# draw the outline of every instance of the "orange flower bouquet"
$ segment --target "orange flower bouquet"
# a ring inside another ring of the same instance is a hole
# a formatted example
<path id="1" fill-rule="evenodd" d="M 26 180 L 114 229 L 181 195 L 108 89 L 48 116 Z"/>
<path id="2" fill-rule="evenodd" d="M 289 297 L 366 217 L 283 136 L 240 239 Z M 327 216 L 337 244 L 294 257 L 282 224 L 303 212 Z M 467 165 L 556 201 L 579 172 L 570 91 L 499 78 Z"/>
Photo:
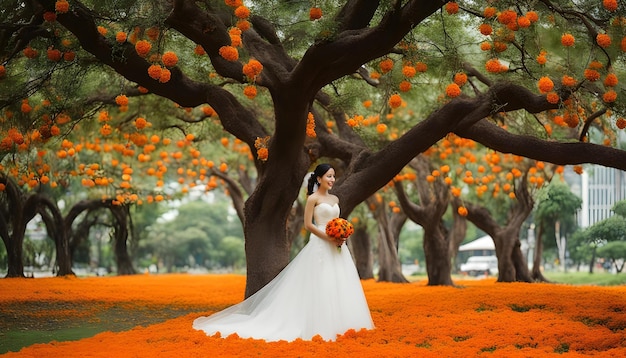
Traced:
<path id="1" fill-rule="evenodd" d="M 341 251 L 341 246 L 340 242 L 344 241 L 346 239 L 353 234 L 354 228 L 352 224 L 343 218 L 338 217 L 329 221 L 326 226 L 326 234 L 333 238 L 337 243 L 338 251 Z"/>

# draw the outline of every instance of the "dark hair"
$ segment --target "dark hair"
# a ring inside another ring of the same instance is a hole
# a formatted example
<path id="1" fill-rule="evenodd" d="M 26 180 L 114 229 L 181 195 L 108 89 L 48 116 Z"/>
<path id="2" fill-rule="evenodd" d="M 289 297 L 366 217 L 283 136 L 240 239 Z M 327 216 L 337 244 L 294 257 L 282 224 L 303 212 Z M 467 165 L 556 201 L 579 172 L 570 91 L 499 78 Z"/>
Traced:
<path id="1" fill-rule="evenodd" d="M 311 195 L 314 191 L 314 188 L 317 183 L 317 178 L 322 176 L 332 168 L 331 164 L 324 163 L 323 164 L 319 164 L 311 174 L 308 180 L 308 188 L 307 195 Z"/>

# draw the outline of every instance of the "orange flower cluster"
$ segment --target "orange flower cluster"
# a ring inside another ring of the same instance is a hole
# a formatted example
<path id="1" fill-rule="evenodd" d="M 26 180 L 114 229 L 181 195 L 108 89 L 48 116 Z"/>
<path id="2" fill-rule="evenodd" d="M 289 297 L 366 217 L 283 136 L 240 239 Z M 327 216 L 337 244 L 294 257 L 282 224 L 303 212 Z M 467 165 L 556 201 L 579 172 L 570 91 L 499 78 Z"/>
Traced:
<path id="1" fill-rule="evenodd" d="M 239 54 L 236 48 L 232 46 L 222 46 L 219 50 L 219 54 L 225 59 L 232 62 L 237 61 L 239 57 Z"/>
<path id="2" fill-rule="evenodd" d="M 453 82 L 457 84 L 460 87 L 464 85 L 467 82 L 468 78 L 466 74 L 462 72 L 456 72 L 453 78 Z"/>
<path id="3" fill-rule="evenodd" d="M 254 59 L 250 59 L 247 63 L 243 65 L 243 69 L 242 70 L 245 76 L 246 75 L 250 80 L 254 81 L 257 76 L 259 76 L 263 69 L 263 66 L 258 60 Z"/>
<path id="4" fill-rule="evenodd" d="M 23 51 L 24 56 L 30 59 L 36 58 L 38 55 L 38 51 L 29 46 L 27 46 Z"/>
<path id="5" fill-rule="evenodd" d="M 316 138 L 317 136 L 315 130 L 315 119 L 313 113 L 309 112 L 307 116 L 306 133 L 307 136 L 311 138 Z"/>
<path id="6" fill-rule="evenodd" d="M 615 90 L 611 89 L 610 89 L 603 94 L 603 101 L 606 103 L 610 103 L 615 102 L 615 101 L 617 98 L 617 93 Z"/>
<path id="7" fill-rule="evenodd" d="M 120 95 L 116 96 L 115 101 L 117 105 L 122 106 L 127 106 L 129 103 L 128 97 L 127 96 L 122 94 L 123 95 Z"/>
<path id="8" fill-rule="evenodd" d="M 48 22 L 55 22 L 57 18 L 56 12 L 46 11 L 43 15 L 44 20 Z"/>
<path id="9" fill-rule="evenodd" d="M 243 5 L 243 0 L 225 0 L 225 4 L 228 6 L 232 7 L 236 7 L 235 8 Z"/>
<path id="10" fill-rule="evenodd" d="M 412 78 L 416 75 L 417 71 L 414 66 L 408 65 L 404 65 L 402 71 L 403 75 L 408 78 Z"/>
<path id="11" fill-rule="evenodd" d="M 460 95 L 461 94 L 461 90 L 458 84 L 454 83 L 450 83 L 446 88 L 446 95 L 451 98 L 454 98 Z"/>
<path id="12" fill-rule="evenodd" d="M 243 94 L 250 99 L 254 99 L 257 95 L 257 90 L 256 86 L 252 85 L 246 85 L 243 90 Z"/>
<path id="13" fill-rule="evenodd" d="M 603 48 L 607 48 L 610 47 L 611 43 L 611 38 L 608 34 L 604 33 L 599 33 L 596 37 L 596 41 L 599 46 Z"/>
<path id="14" fill-rule="evenodd" d="M 479 26 L 479 30 L 482 35 L 489 36 L 493 31 L 493 29 L 491 25 L 486 23 L 484 23 Z"/>
<path id="15" fill-rule="evenodd" d="M 541 93 L 546 93 L 551 92 L 554 87 L 554 83 L 549 77 L 545 76 L 539 79 L 538 84 L 538 89 L 539 89 Z"/>
<path id="16" fill-rule="evenodd" d="M 405 80 L 404 80 L 402 81 L 401 81 L 398 87 L 401 92 L 408 92 L 411 88 L 412 86 L 410 82 Z"/>
<path id="17" fill-rule="evenodd" d="M 122 31 L 118 31 L 116 34 L 116 40 L 118 43 L 122 43 L 126 42 L 127 38 L 127 34 L 126 33 Z"/>
<path id="18" fill-rule="evenodd" d="M 147 56 L 150 51 L 152 46 L 151 43 L 145 40 L 139 40 L 141 41 L 137 41 L 135 45 L 135 49 L 138 55 L 142 57 L 143 57 Z"/>
<path id="19" fill-rule="evenodd" d="M 543 65 L 547 62 L 547 60 L 546 56 L 547 52 L 545 51 L 541 51 L 537 57 L 536 60 L 538 64 Z"/>
<path id="20" fill-rule="evenodd" d="M 391 95 L 388 101 L 388 103 L 391 108 L 397 108 L 401 106 L 402 104 L 402 99 L 400 95 L 398 94 L 394 94 L 392 95 Z"/>
<path id="21" fill-rule="evenodd" d="M 141 130 L 151 125 L 146 119 L 142 117 L 138 117 L 135 121 L 134 123 L 136 128 L 139 130 Z"/>
<path id="22" fill-rule="evenodd" d="M 484 17 L 488 19 L 493 18 L 497 13 L 497 9 L 493 7 L 486 7 L 483 12 Z"/>
<path id="23" fill-rule="evenodd" d="M 577 82 L 576 79 L 572 77 L 567 75 L 563 75 L 561 81 L 562 84 L 567 87 L 573 87 L 575 86 Z"/>
<path id="24" fill-rule="evenodd" d="M 451 15 L 456 14 L 457 14 L 459 10 L 459 6 L 458 3 L 454 2 L 451 1 L 451 2 L 446 3 L 445 8 L 446 12 Z"/>
<path id="25" fill-rule="evenodd" d="M 166 67 L 173 67 L 177 65 L 178 59 L 177 54 L 171 51 L 168 51 L 162 54 L 161 60 Z"/>
<path id="26" fill-rule="evenodd" d="M 582 174 L 583 173 L 583 169 L 582 165 L 575 165 L 573 168 L 574 172 L 578 174 Z"/>
<path id="27" fill-rule="evenodd" d="M 145 33 L 148 38 L 154 41 L 155 41 L 158 39 L 160 32 L 159 28 L 157 27 L 151 27 L 147 29 L 146 29 Z"/>
<path id="28" fill-rule="evenodd" d="M 584 70 L 584 77 L 588 80 L 592 82 L 594 82 L 600 79 L 600 73 L 596 70 L 592 68 L 588 68 Z"/>
<path id="29" fill-rule="evenodd" d="M 335 239 L 344 239 L 350 237 L 354 232 L 354 228 L 352 224 L 348 221 L 342 218 L 338 217 L 329 221 L 326 226 L 325 231 L 327 235 Z"/>
<path id="30" fill-rule="evenodd" d="M 201 45 L 196 45 L 196 47 L 194 49 L 194 54 L 201 56 L 207 53 Z"/>
<path id="31" fill-rule="evenodd" d="M 249 17 L 250 15 L 250 10 L 245 6 L 241 5 L 236 8 L 234 12 L 235 16 L 240 19 L 245 19 Z"/>
<path id="32" fill-rule="evenodd" d="M 57 0 L 55 4 L 55 10 L 56 12 L 61 14 L 66 13 L 69 11 L 69 4 L 67 0 Z"/>
<path id="33" fill-rule="evenodd" d="M 263 138 L 257 137 L 254 144 L 255 148 L 257 152 L 257 158 L 263 162 L 267 160 L 268 158 L 269 152 L 267 147 L 269 142 L 270 138 L 271 137 L 267 136 Z"/>
<path id="34" fill-rule="evenodd" d="M 163 357 L 174 356 L 201 357 L 217 354 L 222 357 L 265 356 L 336 357 L 340 356 L 379 357 L 473 357 L 477 356 L 504 357 L 613 357 L 626 355 L 625 308 L 626 287 L 575 286 L 555 284 L 498 283 L 490 279 L 457 281 L 461 287 L 429 286 L 423 281 L 406 284 L 383 283 L 367 280 L 362 283 L 376 328 L 368 331 L 348 331 L 332 343 L 316 338 L 310 341 L 272 342 L 235 337 L 207 337 L 204 332 L 193 330 L 192 323 L 195 318 L 213 313 L 241 301 L 246 279 L 243 275 L 177 275 L 138 275 L 114 277 L 15 279 L 0 280 L 0 301 L 11 316 L 62 322 L 72 318 L 82 321 L 96 320 L 95 314 L 113 306 L 127 312 L 130 320 L 137 314 L 154 318 L 155 323 L 119 332 L 106 331 L 81 340 L 45 342 L 24 347 L 20 352 L 7 352 L 2 357 Z M 68 309 L 58 310 L 45 308 L 68 303 L 88 303 L 90 310 Z M 47 302 L 37 311 L 21 308 L 23 302 Z M 181 312 L 179 317 L 163 321 L 164 309 Z"/>
<path id="35" fill-rule="evenodd" d="M 415 68 L 417 72 L 422 73 L 427 71 L 428 67 L 426 63 L 422 62 L 418 62 L 415 64 Z"/>
<path id="36" fill-rule="evenodd" d="M 617 77 L 614 73 L 610 73 L 605 77 L 604 84 L 605 86 L 609 87 L 613 87 L 617 86 L 618 82 L 619 82 Z"/>
<path id="37" fill-rule="evenodd" d="M 62 56 L 62 55 L 61 51 L 52 47 L 47 50 L 47 57 L 50 61 L 57 62 L 61 60 Z"/>
<path id="38" fill-rule="evenodd" d="M 503 65 L 497 58 L 493 58 L 493 59 L 488 60 L 485 65 L 486 70 L 491 73 L 500 73 L 505 72 L 508 70 L 507 66 Z"/>
<path id="39" fill-rule="evenodd" d="M 506 25 L 515 23 L 517 20 L 517 13 L 512 10 L 508 9 L 500 12 L 500 13 L 497 17 L 497 21 L 502 24 Z"/>
<path id="40" fill-rule="evenodd" d="M 0 144 L 0 149 L 5 150 L 11 150 L 14 144 L 18 146 L 24 144 L 24 137 L 20 131 L 17 128 L 13 127 L 7 131 L 7 135 L 2 140 Z"/>
<path id="41" fill-rule="evenodd" d="M 603 0 L 603 7 L 607 10 L 612 12 L 616 11 L 618 7 L 617 0 Z"/>
<path id="42" fill-rule="evenodd" d="M 617 98 L 617 92 L 613 89 L 618 83 L 619 82 L 617 77 L 614 73 L 610 73 L 605 77 L 604 84 L 608 89 L 603 95 L 603 101 L 606 103 L 610 103 L 614 102 Z"/>
<path id="43" fill-rule="evenodd" d="M 311 9 L 310 7 L 309 16 L 310 20 L 313 21 L 317 20 L 321 18 L 323 14 L 322 13 L 322 9 L 318 7 L 312 7 Z"/>
<path id="44" fill-rule="evenodd" d="M 517 25 L 521 28 L 526 28 L 530 27 L 532 23 L 530 19 L 526 16 L 522 16 L 524 15 L 517 17 Z"/>
<path id="45" fill-rule="evenodd" d="M 562 45 L 566 47 L 570 47 L 574 45 L 575 41 L 575 40 L 574 36 L 568 33 L 562 35 L 561 40 Z"/>
<path id="46" fill-rule="evenodd" d="M 244 31 L 248 30 L 251 26 L 250 22 L 244 19 L 237 20 L 236 27 L 242 31 Z"/>
<path id="47" fill-rule="evenodd" d="M 379 63 L 379 67 L 381 71 L 383 74 L 387 73 L 393 69 L 394 63 L 392 59 L 388 58 L 386 58 Z"/>

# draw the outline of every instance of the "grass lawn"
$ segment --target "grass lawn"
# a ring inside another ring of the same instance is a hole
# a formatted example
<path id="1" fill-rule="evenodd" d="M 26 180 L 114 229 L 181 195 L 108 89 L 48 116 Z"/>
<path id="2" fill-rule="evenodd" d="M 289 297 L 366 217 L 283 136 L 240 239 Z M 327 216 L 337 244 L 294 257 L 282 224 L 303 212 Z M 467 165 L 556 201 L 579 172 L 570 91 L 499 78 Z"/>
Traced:
<path id="1" fill-rule="evenodd" d="M 425 277 L 417 277 L 409 284 L 378 283 L 372 280 L 362 281 L 376 328 L 370 331 L 349 331 L 334 342 L 320 340 L 270 343 L 251 339 L 208 337 L 190 326 L 196 317 L 217 311 L 242 300 L 246 277 L 239 275 L 139 275 L 119 277 L 10 279 L 0 279 L 0 354 L 4 357 L 238 357 L 260 356 L 281 357 L 476 357 L 609 357 L 626 356 L 626 286 L 602 286 L 622 282 L 620 275 L 594 274 L 595 282 L 586 273 L 546 274 L 549 279 L 566 283 L 497 283 L 494 278 L 474 279 L 454 278 L 457 287 L 427 287 Z"/>
<path id="2" fill-rule="evenodd" d="M 569 272 L 545 272 L 544 274 L 546 278 L 554 282 L 577 285 L 594 285 L 605 286 L 626 285 L 626 273 L 614 274 L 603 272 L 596 272 L 592 273 L 586 272 L 579 272 L 571 271 Z"/>

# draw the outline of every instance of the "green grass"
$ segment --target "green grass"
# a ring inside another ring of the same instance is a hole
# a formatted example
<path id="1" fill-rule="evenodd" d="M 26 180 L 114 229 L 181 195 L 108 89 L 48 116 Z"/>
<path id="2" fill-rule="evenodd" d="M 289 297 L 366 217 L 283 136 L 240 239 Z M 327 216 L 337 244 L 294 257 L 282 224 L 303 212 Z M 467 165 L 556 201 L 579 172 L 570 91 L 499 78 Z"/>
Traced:
<path id="1" fill-rule="evenodd" d="M 607 286 L 626 285 L 626 272 L 614 274 L 603 272 L 594 272 L 594 273 L 570 271 L 565 273 L 561 272 L 544 272 L 544 277 L 554 283 L 558 283 L 576 285 L 588 285 Z M 428 276 L 425 274 L 418 274 L 416 275 L 408 276 L 407 279 L 412 282 L 424 281 L 428 281 Z M 466 279 L 468 278 L 460 275 L 453 275 L 452 278 L 453 282 L 460 280 Z"/>
<path id="2" fill-rule="evenodd" d="M 0 355 L 9 352 L 17 352 L 22 348 L 37 343 L 47 343 L 53 341 L 72 341 L 93 336 L 98 333 L 106 331 L 118 332 L 128 330 L 140 325 L 145 326 L 181 316 L 190 312 L 202 311 L 197 307 L 182 307 L 174 305 L 168 306 L 133 303 L 111 305 L 104 302 L 89 301 L 74 302 L 56 301 L 52 302 L 34 301 L 17 302 L 0 307 Z M 74 315 L 62 312 L 75 311 Z M 57 316 L 53 313 L 57 311 L 63 313 Z"/>
<path id="3" fill-rule="evenodd" d="M 102 327 L 92 326 L 65 328 L 61 328 L 53 331 L 45 330 L 13 330 L 6 332 L 0 332 L 0 354 L 11 352 L 17 352 L 22 348 L 37 343 L 45 343 L 53 341 L 66 341 L 77 340 L 92 336 L 103 331 Z"/>
<path id="4" fill-rule="evenodd" d="M 589 273 L 589 272 L 573 272 L 544 272 L 544 276 L 549 280 L 556 283 L 560 283 L 576 285 L 592 285 L 605 286 L 626 285 L 626 271 L 618 274 L 613 274 L 602 272 Z"/>

